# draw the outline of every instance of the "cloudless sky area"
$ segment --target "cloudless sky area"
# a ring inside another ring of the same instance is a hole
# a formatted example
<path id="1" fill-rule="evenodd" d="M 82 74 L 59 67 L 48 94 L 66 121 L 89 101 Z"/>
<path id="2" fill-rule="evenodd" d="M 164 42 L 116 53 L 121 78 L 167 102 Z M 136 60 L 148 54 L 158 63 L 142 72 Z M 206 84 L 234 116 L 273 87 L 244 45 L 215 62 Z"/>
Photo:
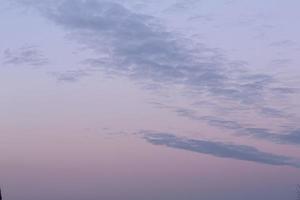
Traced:
<path id="1" fill-rule="evenodd" d="M 196 200 L 295 200 L 297 196 L 297 186 L 300 182 L 300 14 L 300 0 L 162 0 L 158 1 L 134 0 L 0 0 L 0 185 L 4 200 Z"/>

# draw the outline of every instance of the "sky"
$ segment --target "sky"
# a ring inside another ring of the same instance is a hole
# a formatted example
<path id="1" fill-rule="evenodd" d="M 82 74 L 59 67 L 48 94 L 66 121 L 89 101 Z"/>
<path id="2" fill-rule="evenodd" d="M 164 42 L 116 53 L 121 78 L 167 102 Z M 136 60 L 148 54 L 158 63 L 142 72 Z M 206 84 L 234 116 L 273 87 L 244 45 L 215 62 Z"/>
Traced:
<path id="1" fill-rule="evenodd" d="M 235 200 L 296 199 L 296 187 L 300 182 L 300 37 L 300 29 L 298 25 L 300 1 L 296 0 L 163 0 L 159 1 L 125 0 L 1 0 L 0 5 L 0 152 L 0 185 L 5 199 L 14 200 L 20 199 L 93 200 Z"/>

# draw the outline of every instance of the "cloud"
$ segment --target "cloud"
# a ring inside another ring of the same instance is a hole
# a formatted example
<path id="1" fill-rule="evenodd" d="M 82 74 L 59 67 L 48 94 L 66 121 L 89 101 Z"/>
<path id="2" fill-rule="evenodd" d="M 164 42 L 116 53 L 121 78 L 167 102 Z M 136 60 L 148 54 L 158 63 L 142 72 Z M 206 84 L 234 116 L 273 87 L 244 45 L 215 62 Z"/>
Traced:
<path id="1" fill-rule="evenodd" d="M 244 130 L 246 130 L 248 134 L 253 136 L 268 139 L 277 142 L 277 143 L 286 144 L 300 145 L 300 129 L 297 129 L 291 130 L 285 133 L 277 134 L 267 129 L 249 128 L 248 128 Z"/>
<path id="2" fill-rule="evenodd" d="M 172 110 L 180 115 L 180 116 L 189 118 L 190 119 L 199 121 L 203 121 L 209 124 L 209 125 L 234 131 L 236 135 L 243 136 L 250 136 L 255 138 L 267 140 L 276 143 L 281 144 L 285 144 L 300 145 L 300 129 L 296 128 L 290 128 L 287 130 L 279 132 L 274 132 L 267 128 L 257 128 L 251 127 L 251 125 L 228 119 L 229 118 L 225 119 L 219 116 L 197 116 L 197 112 L 189 109 L 167 107 L 170 109 L 174 109 Z M 276 110 L 268 108 L 265 108 L 262 112 L 266 115 L 281 117 L 282 113 Z"/>
<path id="3" fill-rule="evenodd" d="M 177 0 L 177 1 L 165 10 L 164 12 L 174 12 L 174 13 L 189 9 L 195 9 L 199 3 L 199 1 L 197 0 Z"/>
<path id="4" fill-rule="evenodd" d="M 58 81 L 69 82 L 75 82 L 80 81 L 78 80 L 84 77 L 89 76 L 89 75 L 88 71 L 87 71 L 83 69 L 81 70 L 71 70 L 63 72 L 55 72 L 50 74 L 57 78 Z"/>
<path id="5" fill-rule="evenodd" d="M 35 7 L 51 21 L 64 28 L 73 35 L 74 39 L 96 53 L 96 57 L 88 59 L 84 62 L 109 74 L 115 74 L 129 77 L 136 81 L 147 84 L 145 88 L 154 89 L 166 86 L 181 86 L 186 89 L 183 92 L 196 94 L 196 98 L 204 96 L 214 100 L 219 109 L 227 109 L 225 103 L 229 101 L 234 104 L 236 110 L 242 110 L 246 105 L 248 110 L 256 111 L 260 115 L 286 118 L 287 114 L 281 110 L 268 105 L 268 96 L 273 95 L 272 99 L 286 95 L 291 95 L 297 92 L 297 88 L 280 87 L 280 82 L 270 75 L 250 72 L 244 69 L 244 62 L 231 61 L 218 49 L 208 47 L 204 44 L 195 43 L 192 39 L 182 37 L 164 28 L 155 17 L 138 13 L 115 1 L 93 0 L 60 0 L 46 1 L 28 0 L 18 2 Z M 194 112 L 184 108 L 181 110 L 177 109 L 176 113 L 194 120 L 202 120 L 212 125 L 238 131 L 242 134 L 249 135 L 259 138 L 266 138 L 278 142 L 291 142 L 291 138 L 297 138 L 290 130 L 287 137 L 279 136 L 266 129 L 258 131 L 237 121 L 227 118 L 226 120 L 209 116 L 197 116 Z M 57 74 L 58 80 L 75 81 L 89 73 L 89 71 L 75 70 Z"/>
<path id="6" fill-rule="evenodd" d="M 22 65 L 37 66 L 41 66 L 45 65 L 49 63 L 48 60 L 36 46 L 25 46 L 15 50 L 9 49 L 4 50 L 3 54 L 2 55 L 4 61 L 3 62 L 4 65 Z"/>
<path id="7" fill-rule="evenodd" d="M 281 140 L 287 143 L 294 144 L 300 144 L 300 129 L 296 129 L 298 130 L 295 130 L 287 134 L 283 135 L 281 135 L 279 136 Z"/>
<path id="8" fill-rule="evenodd" d="M 269 46 L 274 47 L 292 47 L 297 45 L 297 43 L 293 41 L 289 40 L 280 40 L 282 41 L 278 41 L 270 43 Z"/>
<path id="9" fill-rule="evenodd" d="M 268 88 L 274 81 L 272 77 L 260 74 L 250 74 L 249 72 L 241 71 L 242 66 L 236 66 L 236 63 L 228 60 L 218 49 L 210 48 L 203 44 L 195 44 L 187 39 L 182 38 L 175 34 L 166 30 L 158 21 L 155 17 L 136 13 L 119 3 L 108 1 L 84 0 L 75 0 L 39 1 L 30 0 L 25 3 L 33 6 L 41 11 L 44 16 L 74 34 L 78 41 L 97 53 L 99 57 L 89 60 L 95 60 L 89 64 L 93 64 L 95 67 L 104 68 L 105 72 L 121 74 L 131 77 L 135 80 L 139 80 L 148 81 L 149 85 L 154 82 L 163 85 L 182 85 L 199 93 L 204 93 L 213 97 L 225 97 L 246 104 L 252 104 L 258 101 L 264 101 L 264 95 Z"/>
<path id="10" fill-rule="evenodd" d="M 266 128 L 258 128 L 253 125 L 247 123 L 243 123 L 236 120 L 232 120 L 228 117 L 205 115 L 198 115 L 197 111 L 193 109 L 186 108 L 173 106 L 169 106 L 162 103 L 155 102 L 151 102 L 152 105 L 158 108 L 162 109 L 166 109 L 176 113 L 179 116 L 187 118 L 191 120 L 204 122 L 212 126 L 228 130 L 234 131 L 235 135 L 240 136 L 249 136 L 254 138 L 266 140 L 274 143 L 281 144 L 300 145 L 300 129 L 296 127 L 296 128 L 289 128 L 284 131 L 279 132 L 275 132 L 270 129 Z M 264 112 L 264 115 L 269 116 L 282 117 L 283 113 L 275 109 L 269 108 L 262 108 L 261 112 Z"/>
<path id="11" fill-rule="evenodd" d="M 290 166 L 300 168 L 300 163 L 289 157 L 263 152 L 255 148 L 250 146 L 230 144 L 220 142 L 200 140 L 185 138 L 178 137 L 175 135 L 167 133 L 143 132 L 143 139 L 152 144 L 161 146 L 165 146 L 171 148 L 184 150 L 198 153 L 210 155 L 223 158 L 229 158 L 239 160 L 250 161 L 263 164 L 282 166 Z"/>
<path id="12" fill-rule="evenodd" d="M 287 66 L 291 64 L 292 63 L 292 59 L 273 59 L 271 62 L 272 65 L 277 66 Z"/>
<path id="13" fill-rule="evenodd" d="M 283 111 L 275 109 L 276 108 L 266 107 L 261 107 L 260 110 L 261 113 L 269 117 L 279 117 L 277 118 L 283 117 L 287 117 Z"/>
<path id="14" fill-rule="evenodd" d="M 275 87 L 277 88 L 272 88 L 271 90 L 276 93 L 285 94 L 290 94 L 299 93 L 299 88 L 295 88 L 283 87 Z"/>
<path id="15" fill-rule="evenodd" d="M 276 143 L 281 144 L 300 145 L 300 129 L 295 128 L 280 132 L 274 132 L 271 130 L 267 128 L 257 128 L 251 127 L 251 125 L 240 123 L 236 121 L 229 120 L 225 120 L 218 117 L 209 116 L 205 117 L 197 117 L 199 118 L 194 117 L 193 119 L 195 119 L 205 121 L 209 124 L 213 126 L 224 128 L 235 131 L 236 135 L 243 136 L 248 136 L 256 138 L 261 139 L 267 140 Z"/>

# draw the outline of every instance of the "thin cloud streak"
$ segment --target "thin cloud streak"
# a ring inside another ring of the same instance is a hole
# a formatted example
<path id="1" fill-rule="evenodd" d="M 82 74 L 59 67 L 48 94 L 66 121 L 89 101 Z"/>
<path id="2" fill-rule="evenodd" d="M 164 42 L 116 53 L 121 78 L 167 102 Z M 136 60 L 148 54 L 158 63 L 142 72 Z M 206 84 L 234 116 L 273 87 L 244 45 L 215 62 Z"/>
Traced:
<path id="1" fill-rule="evenodd" d="M 63 72 L 54 72 L 49 74 L 53 75 L 58 81 L 65 82 L 76 82 L 80 79 L 82 78 L 90 75 L 87 70 L 83 69 L 81 70 L 71 70 Z"/>
<path id="2" fill-rule="evenodd" d="M 45 65 L 49 63 L 48 59 L 45 57 L 39 49 L 38 47 L 32 46 L 25 46 L 15 50 L 9 49 L 4 50 L 2 55 L 3 59 L 3 64 L 6 65 L 11 65 L 16 66 L 20 65 L 37 66 L 41 66 Z"/>
<path id="3" fill-rule="evenodd" d="M 171 148 L 189 151 L 197 153 L 206 154 L 211 155 L 216 157 L 236 159 L 237 160 L 250 161 L 258 163 L 279 166 L 289 166 L 293 167 L 300 168 L 300 163 L 292 158 L 290 157 L 284 156 L 263 152 L 255 148 L 250 146 L 230 144 L 220 142 L 200 140 L 178 137 L 175 135 L 169 133 L 151 132 L 143 132 L 142 134 L 143 139 L 152 144 L 160 146 L 165 146 Z"/>
<path id="4" fill-rule="evenodd" d="M 180 116 L 193 120 L 198 121 L 202 121 L 212 126 L 234 131 L 236 135 L 241 136 L 248 136 L 273 142 L 279 144 L 300 145 L 300 128 L 290 128 L 283 132 L 275 132 L 267 128 L 255 128 L 248 124 L 244 124 L 237 121 L 234 121 L 229 119 L 225 119 L 219 116 L 218 117 L 214 116 L 198 116 L 195 110 L 183 108 L 168 106 L 161 104 L 152 104 L 162 109 L 167 109 L 172 111 L 176 113 Z M 267 112 L 274 112 L 279 115 L 278 111 L 274 110 L 275 111 L 271 110 Z"/>

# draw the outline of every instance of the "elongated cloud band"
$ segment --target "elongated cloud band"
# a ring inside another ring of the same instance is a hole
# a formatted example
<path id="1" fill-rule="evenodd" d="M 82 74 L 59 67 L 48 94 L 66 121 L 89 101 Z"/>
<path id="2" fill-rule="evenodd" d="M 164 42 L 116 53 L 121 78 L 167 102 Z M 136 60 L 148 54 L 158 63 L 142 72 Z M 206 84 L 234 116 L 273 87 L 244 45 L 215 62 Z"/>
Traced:
<path id="1" fill-rule="evenodd" d="M 276 165 L 285 165 L 300 168 L 300 163 L 289 157 L 263 152 L 255 148 L 249 146 L 241 145 L 237 145 L 211 141 L 199 140 L 178 137 L 175 135 L 168 133 L 145 132 L 147 133 L 143 133 L 143 139 L 152 144 L 161 146 L 165 146 L 171 148 L 184 150 L 203 154 L 207 154 L 218 157 L 235 159 L 238 160 L 250 161 L 259 163 L 263 164 Z"/>
<path id="2" fill-rule="evenodd" d="M 42 66 L 48 64 L 48 59 L 41 53 L 37 47 L 31 46 L 24 46 L 19 49 L 15 50 L 8 49 L 4 50 L 3 54 L 3 58 L 4 62 L 2 63 L 5 65 L 23 65 L 38 66 Z"/>

